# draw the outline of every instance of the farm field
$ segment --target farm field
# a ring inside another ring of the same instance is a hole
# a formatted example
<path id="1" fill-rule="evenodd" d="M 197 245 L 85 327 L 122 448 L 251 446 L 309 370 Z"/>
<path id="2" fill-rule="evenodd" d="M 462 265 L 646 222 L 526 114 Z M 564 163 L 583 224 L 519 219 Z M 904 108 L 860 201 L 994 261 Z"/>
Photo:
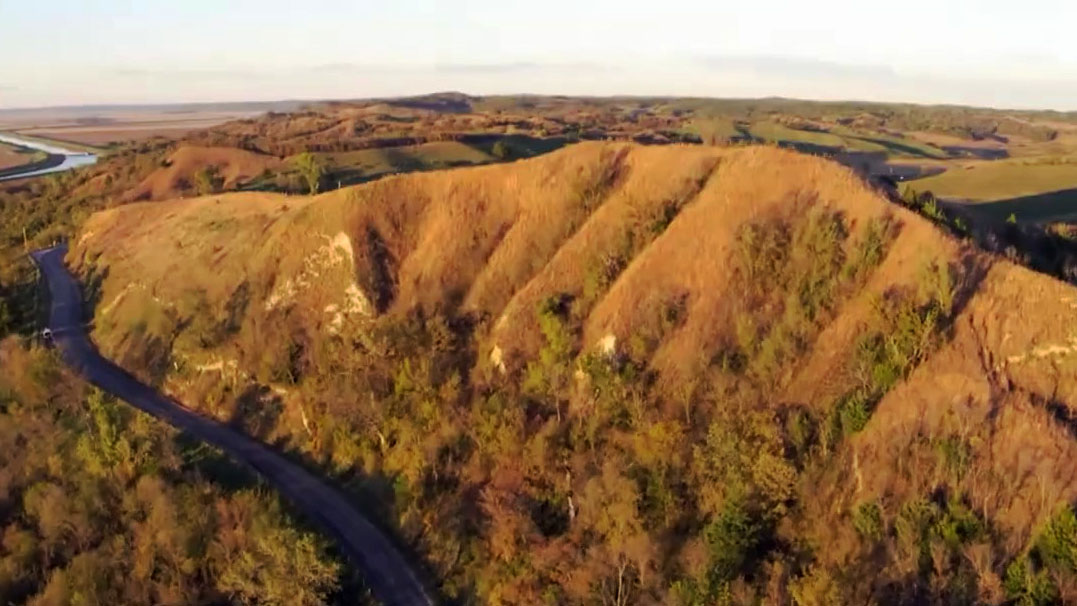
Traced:
<path id="1" fill-rule="evenodd" d="M 213 127 L 229 121 L 253 117 L 265 111 L 256 106 L 219 107 L 211 106 L 154 106 L 62 108 L 0 110 L 0 129 L 17 133 L 22 136 L 34 137 L 95 147 L 103 147 L 123 142 L 140 141 L 156 137 L 178 139 L 190 132 Z"/>
<path id="2" fill-rule="evenodd" d="M 94 146 L 106 146 L 124 141 L 140 141 L 158 136 L 176 140 L 192 130 L 207 128 L 221 124 L 224 120 L 216 118 L 182 120 L 139 122 L 119 122 L 101 126 L 53 126 L 20 130 L 19 134 L 37 136 L 55 140 Z"/>

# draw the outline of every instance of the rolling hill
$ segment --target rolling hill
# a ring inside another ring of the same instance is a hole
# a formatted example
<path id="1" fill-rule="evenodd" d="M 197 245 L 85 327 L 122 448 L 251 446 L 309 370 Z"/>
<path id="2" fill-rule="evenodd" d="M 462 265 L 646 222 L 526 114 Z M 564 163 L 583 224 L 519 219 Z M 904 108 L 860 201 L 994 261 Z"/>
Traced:
<path id="1" fill-rule="evenodd" d="M 94 337 L 104 354 L 189 404 L 325 468 L 366 498 L 430 563 L 446 596 L 461 603 L 796 603 L 1038 603 L 1077 599 L 1073 412 L 1077 404 L 1077 289 L 979 250 L 882 197 L 851 171 L 826 160 L 768 147 L 726 148 L 582 143 L 527 161 L 390 177 L 312 197 L 246 192 L 123 206 L 96 213 L 85 222 L 69 256 L 94 304 Z"/>

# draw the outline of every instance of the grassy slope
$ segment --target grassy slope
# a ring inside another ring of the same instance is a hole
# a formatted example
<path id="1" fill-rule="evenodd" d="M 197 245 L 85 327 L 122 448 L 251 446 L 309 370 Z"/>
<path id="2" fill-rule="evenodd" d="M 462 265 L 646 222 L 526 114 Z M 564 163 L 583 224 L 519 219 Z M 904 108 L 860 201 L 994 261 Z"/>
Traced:
<path id="1" fill-rule="evenodd" d="M 865 133 L 841 126 L 830 127 L 826 132 L 796 129 L 770 121 L 753 122 L 748 129 L 749 134 L 756 139 L 767 142 L 789 144 L 795 147 L 799 144 L 805 146 L 857 152 L 882 152 L 897 158 L 944 158 L 948 155 L 936 147 L 920 142 L 900 137 L 878 133 Z"/>
<path id="2" fill-rule="evenodd" d="M 718 117 L 714 118 L 702 117 L 689 120 L 685 125 L 685 130 L 699 136 L 706 144 L 713 140 L 720 142 L 742 138 L 746 135 L 739 129 L 733 119 Z"/>
<path id="3" fill-rule="evenodd" d="M 855 142 L 868 152 L 878 150 L 885 151 L 897 157 L 908 157 L 925 159 L 936 159 L 949 157 L 947 153 L 933 145 L 906 137 L 901 137 L 879 133 L 862 133 L 846 127 L 839 126 L 832 129 L 833 133 Z"/>
<path id="4" fill-rule="evenodd" d="M 824 132 L 818 132 L 794 129 L 774 122 L 765 121 L 752 123 L 749 128 L 749 133 L 755 138 L 770 142 L 799 142 L 828 147 L 842 147 L 846 143 L 843 138 Z"/>
<path id="5" fill-rule="evenodd" d="M 463 143 L 452 141 L 419 144 L 421 145 L 369 149 L 347 152 L 323 152 L 316 155 L 325 162 L 331 172 L 345 176 L 345 180 L 351 177 L 370 178 L 392 173 L 440 169 L 457 166 L 483 164 L 496 161 L 494 157 L 484 151 Z"/>
<path id="6" fill-rule="evenodd" d="M 906 507 L 943 490 L 976 505 L 977 516 L 998 533 L 977 580 L 986 602 L 997 602 L 1005 567 L 1057 508 L 1077 498 L 1070 465 L 1077 443 L 1051 411 L 1077 409 L 1077 335 L 1057 328 L 1077 326 L 1077 293 L 1060 283 L 970 250 L 910 213 L 890 207 L 847 171 L 824 161 L 774 149 L 650 148 L 585 144 L 528 162 L 392 178 L 310 199 L 245 194 L 115 209 L 93 216 L 71 257 L 92 283 L 102 275 L 94 334 L 105 351 L 149 375 L 146 340 L 166 343 L 159 379 L 182 396 L 214 376 L 240 383 L 263 377 L 284 391 L 281 413 L 261 434 L 319 458 L 357 462 L 329 440 L 348 414 L 375 414 L 350 391 L 345 408 L 334 409 L 329 389 L 351 370 L 289 386 L 286 373 L 265 375 L 262 356 L 293 343 L 332 350 L 337 335 L 363 343 L 377 322 L 395 322 L 416 311 L 458 310 L 486 320 L 470 338 L 471 380 L 494 390 L 529 368 L 550 329 L 533 315 L 536 304 L 559 292 L 573 299 L 572 351 L 593 352 L 602 343 L 616 343 L 657 373 L 656 429 L 682 418 L 683 387 L 721 372 L 712 366 L 739 337 L 738 317 L 765 317 L 766 307 L 739 308 L 738 248 L 745 226 L 805 216 L 811 208 L 837 210 L 859 240 L 870 222 L 894 214 L 899 231 L 864 282 L 851 285 L 804 348 L 785 352 L 780 373 L 759 386 L 764 409 L 786 402 L 826 412 L 859 380 L 850 363 L 881 300 L 922 288 L 925 263 L 941 263 L 955 270 L 952 333 L 939 350 L 883 399 L 860 433 L 806 470 L 800 508 L 783 518 L 814 551 L 817 567 L 796 581 L 807 586 L 828 570 L 843 575 L 846 589 L 912 581 L 899 575 L 904 547 L 872 552 L 862 524 L 853 519 L 865 502 L 877 507 L 878 523 L 901 536 Z M 374 458 L 414 488 L 423 476 L 405 465 L 407 448 L 432 448 L 456 426 L 448 408 L 419 444 L 403 442 Z M 243 309 L 227 332 L 204 340 L 215 329 L 190 321 L 211 311 Z M 461 574 L 438 548 L 440 533 L 419 542 L 444 575 Z M 696 415 L 742 406 L 747 394 L 729 391 L 714 403 L 696 403 Z M 210 414 L 236 415 L 227 400 L 195 398 Z M 591 471 L 570 462 L 579 496 Z M 474 467 L 484 491 L 507 490 Z M 489 584 L 509 573 L 494 561 L 484 577 Z M 482 550 L 503 556 L 506 546 L 483 544 Z M 566 414 L 583 405 L 589 401 L 572 396 Z M 950 472 L 949 453 L 956 453 L 961 472 Z M 490 366 L 505 365 L 508 377 L 500 380 Z M 428 526 L 451 534 L 451 523 Z M 525 451 L 519 459 L 533 461 L 537 451 Z M 575 563 L 572 550 L 556 558 Z M 510 440 L 542 440 L 540 433 Z"/>
<path id="7" fill-rule="evenodd" d="M 196 175 L 201 171 L 212 168 L 220 187 L 232 188 L 282 164 L 277 158 L 236 148 L 180 146 L 168 156 L 160 167 L 155 170 L 136 186 L 124 194 L 125 200 L 157 200 L 173 198 L 190 192 L 196 181 Z"/>
<path id="8" fill-rule="evenodd" d="M 1011 160 L 1004 161 L 968 163 L 939 175 L 916 181 L 914 186 L 925 191 L 931 191 L 939 196 L 966 199 L 973 202 L 987 202 L 1066 189 L 1077 188 L 1077 161 L 1055 164 Z"/>
<path id="9" fill-rule="evenodd" d="M 1012 214 L 1022 221 L 1038 222 L 1049 221 L 1072 221 L 1077 215 L 1077 163 L 1071 158 L 1065 158 L 1053 163 L 1042 160 L 1013 160 L 966 163 L 954 166 L 943 174 L 911 182 L 910 186 L 919 191 L 930 191 L 941 198 L 951 198 L 972 203 L 975 211 L 997 220 L 1004 220 Z"/>

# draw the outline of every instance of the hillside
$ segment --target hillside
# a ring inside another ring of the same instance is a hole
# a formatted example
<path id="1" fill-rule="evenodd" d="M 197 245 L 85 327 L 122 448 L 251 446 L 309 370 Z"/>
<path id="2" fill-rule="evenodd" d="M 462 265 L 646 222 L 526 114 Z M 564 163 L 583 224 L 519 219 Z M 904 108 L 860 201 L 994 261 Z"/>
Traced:
<path id="1" fill-rule="evenodd" d="M 768 147 L 727 148 L 584 143 L 527 161 L 391 177 L 313 197 L 242 193 L 123 206 L 96 213 L 85 222 L 69 256 L 94 304 L 94 337 L 105 354 L 191 405 L 292 451 L 383 504 L 379 513 L 426 557 L 448 597 L 460 603 L 779 604 L 1038 603 L 1077 599 L 1077 522 L 1070 506 L 1077 498 L 1071 462 L 1077 450 L 1070 419 L 1077 404 L 1077 290 L 955 240 L 916 214 L 889 203 L 851 171 L 828 161 Z"/>
<path id="2" fill-rule="evenodd" d="M 1046 223 L 1054 221 L 1072 223 L 1077 213 L 1074 196 L 1077 189 L 1077 160 L 1071 155 L 1046 158 L 970 162 L 962 167 L 955 167 L 942 174 L 917 181 L 915 187 L 932 192 L 940 198 L 969 203 L 967 210 L 1003 222 L 1011 215 L 1022 222 L 1035 222 Z"/>
<path id="3" fill-rule="evenodd" d="M 197 191 L 199 172 L 210 182 L 206 189 L 231 189 L 244 182 L 280 166 L 282 161 L 274 157 L 256 154 L 245 150 L 232 148 L 203 148 L 191 146 L 180 146 L 165 158 L 161 167 L 151 173 L 134 188 L 123 195 L 124 199 L 132 201 L 170 199 L 192 190 Z"/>

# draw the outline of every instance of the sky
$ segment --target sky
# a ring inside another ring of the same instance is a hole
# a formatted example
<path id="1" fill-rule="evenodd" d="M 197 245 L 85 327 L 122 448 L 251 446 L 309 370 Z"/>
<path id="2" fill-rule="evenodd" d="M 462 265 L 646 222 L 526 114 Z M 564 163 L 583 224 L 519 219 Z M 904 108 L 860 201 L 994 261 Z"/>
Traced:
<path id="1" fill-rule="evenodd" d="M 802 98 L 966 104 L 999 107 L 1077 110 L 1077 44 L 1071 43 L 1077 10 L 1074 0 L 902 0 L 891 2 L 832 0 L 644 0 L 434 0 L 289 0 L 0 0 L 0 91 L 0 108 L 98 104 L 127 104 L 381 97 L 452 90 L 475 94 L 513 93 L 743 97 L 781 96 Z"/>

